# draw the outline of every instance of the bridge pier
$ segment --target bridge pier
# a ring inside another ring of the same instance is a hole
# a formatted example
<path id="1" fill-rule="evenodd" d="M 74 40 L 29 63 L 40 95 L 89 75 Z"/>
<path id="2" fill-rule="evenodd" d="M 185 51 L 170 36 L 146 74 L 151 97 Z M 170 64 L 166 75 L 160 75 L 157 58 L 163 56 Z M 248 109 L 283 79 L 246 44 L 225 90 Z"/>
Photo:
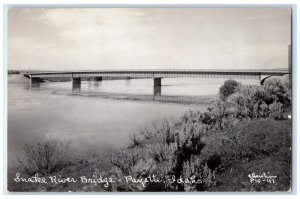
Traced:
<path id="1" fill-rule="evenodd" d="M 38 77 L 31 77 L 30 80 L 30 89 L 33 88 L 39 88 L 40 86 L 41 81 L 42 83 L 42 79 Z"/>
<path id="2" fill-rule="evenodd" d="M 94 81 L 102 81 L 102 77 L 94 77 Z"/>
<path id="3" fill-rule="evenodd" d="M 31 77 L 31 79 L 30 79 L 32 84 L 35 83 L 41 83 L 42 81 L 40 77 Z"/>
<path id="4" fill-rule="evenodd" d="M 80 77 L 74 78 L 73 76 L 72 81 L 72 90 L 75 91 L 80 91 L 81 87 L 81 78 Z"/>
<path id="5" fill-rule="evenodd" d="M 154 78 L 154 95 L 161 95 L 161 79 L 163 78 Z"/>

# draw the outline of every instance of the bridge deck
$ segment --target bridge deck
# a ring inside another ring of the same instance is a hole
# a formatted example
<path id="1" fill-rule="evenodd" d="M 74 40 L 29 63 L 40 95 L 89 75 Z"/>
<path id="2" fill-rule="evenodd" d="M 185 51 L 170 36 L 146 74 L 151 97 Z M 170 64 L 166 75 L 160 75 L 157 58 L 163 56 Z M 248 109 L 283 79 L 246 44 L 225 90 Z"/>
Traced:
<path id="1" fill-rule="evenodd" d="M 183 77 L 218 78 L 226 78 L 249 79 L 261 79 L 261 75 L 280 75 L 289 74 L 289 69 L 259 70 L 228 70 L 206 69 L 208 70 L 202 69 L 204 70 L 110 70 L 88 71 L 68 71 L 50 72 L 28 73 L 31 77 L 38 77 L 42 78 L 51 77 L 68 77 L 72 78 L 83 77 L 129 77 L 160 78 L 170 78 Z"/>

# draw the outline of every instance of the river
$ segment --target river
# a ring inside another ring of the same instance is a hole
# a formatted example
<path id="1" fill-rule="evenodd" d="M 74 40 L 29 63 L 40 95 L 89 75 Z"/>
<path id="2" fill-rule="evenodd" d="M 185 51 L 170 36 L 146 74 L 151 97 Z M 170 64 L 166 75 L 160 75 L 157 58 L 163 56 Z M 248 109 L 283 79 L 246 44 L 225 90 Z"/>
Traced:
<path id="1" fill-rule="evenodd" d="M 29 143 L 33 141 L 47 137 L 58 137 L 70 142 L 79 154 L 83 155 L 87 155 L 97 154 L 118 149 L 128 144 L 132 135 L 139 132 L 143 128 L 151 126 L 153 121 L 165 118 L 177 118 L 185 112 L 189 110 L 196 110 L 205 111 L 208 105 L 207 101 L 204 103 L 175 103 L 146 100 L 133 100 L 127 97 L 123 100 L 107 97 L 122 93 L 126 96 L 152 96 L 153 90 L 153 79 L 105 80 L 101 82 L 91 82 L 83 81 L 81 87 L 81 92 L 85 94 L 84 96 L 72 94 L 72 86 L 71 82 L 51 82 L 41 83 L 39 87 L 33 88 L 29 87 L 29 80 L 17 75 L 8 77 L 8 162 L 11 163 L 18 157 L 22 156 L 22 149 L 25 143 Z M 216 98 L 219 88 L 225 79 L 197 79 L 171 78 L 162 80 L 162 96 L 182 96 L 187 98 L 192 97 L 208 97 L 210 99 Z M 107 93 L 105 98 L 100 96 L 96 97 L 93 95 L 89 96 L 89 93 Z M 252 81 L 243 81 L 247 83 L 255 83 Z"/>

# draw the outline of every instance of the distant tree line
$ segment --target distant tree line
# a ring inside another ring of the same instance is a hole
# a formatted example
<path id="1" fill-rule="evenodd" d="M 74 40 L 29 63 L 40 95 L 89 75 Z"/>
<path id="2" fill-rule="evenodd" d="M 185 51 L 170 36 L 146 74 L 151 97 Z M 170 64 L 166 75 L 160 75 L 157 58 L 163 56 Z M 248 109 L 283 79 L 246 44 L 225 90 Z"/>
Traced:
<path id="1" fill-rule="evenodd" d="M 8 74 L 10 75 L 11 74 L 20 74 L 20 71 L 18 70 L 8 70 Z"/>

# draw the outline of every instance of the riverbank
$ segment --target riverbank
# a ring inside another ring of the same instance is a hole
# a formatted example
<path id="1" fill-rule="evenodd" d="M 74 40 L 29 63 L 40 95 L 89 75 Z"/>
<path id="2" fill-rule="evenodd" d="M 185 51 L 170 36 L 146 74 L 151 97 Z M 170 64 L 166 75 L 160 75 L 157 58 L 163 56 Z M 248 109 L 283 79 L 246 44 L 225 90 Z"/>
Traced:
<path id="1" fill-rule="evenodd" d="M 199 185 L 195 184 L 183 184 L 182 191 L 190 191 L 194 190 L 201 191 L 286 191 L 290 190 L 291 180 L 291 151 L 289 150 L 291 146 L 291 120 L 277 121 L 269 119 L 261 119 L 254 121 L 242 122 L 229 132 L 216 132 L 203 136 L 201 144 L 203 148 L 200 156 L 201 162 L 197 167 L 197 161 L 189 163 L 183 163 L 182 169 L 186 171 L 180 174 L 185 178 L 190 178 L 186 175 L 197 174 L 192 168 L 196 169 L 201 167 L 202 174 L 204 177 Z M 165 144 L 157 140 L 162 135 L 142 140 L 138 142 L 134 141 L 132 146 L 119 153 L 97 156 L 93 156 L 86 159 L 73 159 L 59 171 L 46 175 L 39 175 L 48 179 L 48 184 L 44 184 L 23 182 L 15 182 L 16 174 L 20 172 L 23 177 L 30 178 L 17 168 L 10 170 L 8 177 L 10 191 L 84 191 L 98 192 L 109 191 L 172 191 L 175 187 L 169 184 L 156 182 L 150 183 L 145 187 L 140 183 L 126 182 L 125 178 L 129 176 L 139 179 L 144 178 L 150 175 L 155 175 L 162 179 L 172 179 L 172 176 L 179 178 L 175 173 L 175 167 L 174 175 L 168 167 L 181 160 L 174 161 L 175 156 Z M 81 177 L 93 179 L 100 178 L 107 178 L 111 177 L 115 182 L 109 183 L 109 187 L 105 187 L 105 182 L 97 183 L 80 181 Z M 66 182 L 54 183 L 49 179 L 54 176 L 62 180 L 69 178 L 74 178 L 78 182 Z M 267 181 L 268 179 L 264 177 L 252 180 L 248 175 L 263 175 L 264 171 L 267 176 L 277 176 L 274 180 Z M 214 169 L 210 168 L 207 164 L 216 164 Z"/>

